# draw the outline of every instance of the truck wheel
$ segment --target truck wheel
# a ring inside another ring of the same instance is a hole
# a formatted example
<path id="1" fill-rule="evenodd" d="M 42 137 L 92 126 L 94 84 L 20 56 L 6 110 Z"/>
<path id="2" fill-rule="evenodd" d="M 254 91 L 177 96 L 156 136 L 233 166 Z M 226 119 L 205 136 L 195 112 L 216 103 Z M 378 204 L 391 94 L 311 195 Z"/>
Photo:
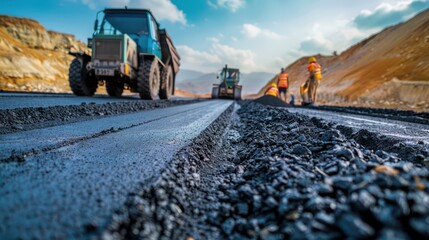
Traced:
<path id="1" fill-rule="evenodd" d="M 115 97 L 119 97 L 122 95 L 124 88 L 124 84 L 123 82 L 111 81 L 106 81 L 106 89 L 109 96 Z"/>
<path id="2" fill-rule="evenodd" d="M 161 86 L 160 90 L 159 95 L 161 99 L 169 99 L 172 94 L 173 88 L 173 83 L 174 85 L 173 78 L 173 71 L 171 66 L 169 66 L 163 70 L 162 75 L 161 82 Z"/>
<path id="3" fill-rule="evenodd" d="M 159 95 L 160 83 L 160 74 L 157 60 L 151 60 L 153 61 L 148 60 L 140 62 L 138 74 L 137 79 L 137 87 L 140 94 L 140 98 L 143 99 L 155 100 L 159 98 L 158 93 Z"/>
<path id="4" fill-rule="evenodd" d="M 97 88 L 97 81 L 93 81 L 88 74 L 86 70 L 86 63 L 82 64 L 76 57 L 71 63 L 69 69 L 69 84 L 71 89 L 75 95 L 80 96 L 93 96 Z"/>

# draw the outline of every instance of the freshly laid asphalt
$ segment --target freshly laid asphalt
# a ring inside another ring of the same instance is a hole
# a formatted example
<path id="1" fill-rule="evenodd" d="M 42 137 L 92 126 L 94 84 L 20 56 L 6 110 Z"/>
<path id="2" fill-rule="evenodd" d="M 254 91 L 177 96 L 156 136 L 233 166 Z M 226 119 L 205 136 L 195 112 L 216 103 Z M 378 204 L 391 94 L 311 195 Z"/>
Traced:
<path id="1" fill-rule="evenodd" d="M 287 110 L 293 113 L 297 113 L 309 116 L 323 119 L 328 121 L 337 123 L 351 128 L 357 131 L 361 129 L 366 129 L 366 130 L 378 133 L 398 139 L 408 143 L 415 144 L 422 141 L 425 145 L 429 146 L 429 125 L 423 124 L 411 123 L 384 118 L 374 117 L 354 114 L 325 111 L 303 108 L 287 108 Z"/>
<path id="2" fill-rule="evenodd" d="M 118 102 L 141 101 L 152 101 L 150 100 L 141 100 L 137 94 L 131 94 L 120 97 L 111 97 L 107 95 L 99 94 L 89 97 L 76 96 L 72 94 L 68 94 L 64 93 L 60 94 L 38 93 L 26 93 L 2 92 L 0 90 L 0 110 L 5 109 L 25 108 L 38 107 L 62 106 L 86 104 L 90 103 L 101 104 L 112 102 Z M 190 98 L 178 97 L 173 96 L 172 98 L 173 100 L 178 99 L 188 99 Z"/>
<path id="3" fill-rule="evenodd" d="M 26 155 L 24 162 L 0 162 L 0 239 L 31 238 L 87 238 L 88 233 L 103 228 L 115 209 L 124 205 L 127 196 L 143 184 L 151 184 L 159 175 L 176 153 L 198 135 L 231 105 L 232 101 L 220 101 L 211 101 L 137 113 L 107 117 L 100 119 L 10 134 L 0 135 L 0 160 L 9 157 L 13 149 L 18 154 L 35 149 L 35 154 Z"/>

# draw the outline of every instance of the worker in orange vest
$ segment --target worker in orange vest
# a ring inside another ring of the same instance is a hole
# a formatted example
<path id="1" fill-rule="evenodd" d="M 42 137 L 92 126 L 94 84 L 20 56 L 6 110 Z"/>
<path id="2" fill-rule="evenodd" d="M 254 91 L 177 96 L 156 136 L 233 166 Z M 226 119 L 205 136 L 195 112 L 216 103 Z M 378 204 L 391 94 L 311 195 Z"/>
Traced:
<path id="1" fill-rule="evenodd" d="M 269 95 L 271 96 L 278 97 L 279 95 L 279 91 L 277 87 L 277 84 L 276 83 L 272 83 L 270 87 L 268 87 L 265 93 L 265 95 Z"/>
<path id="2" fill-rule="evenodd" d="M 308 62 L 307 69 L 309 73 L 309 77 L 305 83 L 300 87 L 303 87 L 307 89 L 301 93 L 303 94 L 307 93 L 308 99 L 305 98 L 305 96 L 302 96 L 304 100 L 303 105 L 310 104 L 314 104 L 316 101 L 316 92 L 321 80 L 322 80 L 322 72 L 321 65 L 317 63 L 317 59 L 313 56 L 311 57 L 310 57 Z"/>
<path id="3" fill-rule="evenodd" d="M 277 79 L 278 79 L 277 82 L 279 93 L 279 98 L 285 102 L 286 102 L 287 97 L 286 97 L 289 84 L 289 75 L 285 72 L 284 68 L 281 68 L 281 72 L 278 74 Z"/>

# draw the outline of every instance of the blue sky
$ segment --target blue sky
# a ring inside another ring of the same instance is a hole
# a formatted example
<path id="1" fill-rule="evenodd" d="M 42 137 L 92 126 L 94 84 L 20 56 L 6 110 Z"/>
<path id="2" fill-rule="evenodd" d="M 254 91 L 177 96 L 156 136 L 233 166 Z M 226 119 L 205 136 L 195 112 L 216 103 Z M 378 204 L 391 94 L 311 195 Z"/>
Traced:
<path id="1" fill-rule="evenodd" d="M 429 0 L 261 0 L 7 0 L 0 3 L 0 14 L 31 18 L 36 20 L 50 30 L 73 34 L 79 39 L 86 42 L 86 38 L 91 36 L 96 11 L 109 7 L 150 8 L 161 25 L 169 31 L 182 58 L 182 68 L 205 72 L 212 72 L 221 68 L 225 63 L 239 68 L 246 72 L 264 71 L 273 73 L 300 57 L 319 53 L 330 54 L 334 51 L 341 52 L 357 42 L 386 27 L 408 19 L 425 9 L 429 8 Z"/>

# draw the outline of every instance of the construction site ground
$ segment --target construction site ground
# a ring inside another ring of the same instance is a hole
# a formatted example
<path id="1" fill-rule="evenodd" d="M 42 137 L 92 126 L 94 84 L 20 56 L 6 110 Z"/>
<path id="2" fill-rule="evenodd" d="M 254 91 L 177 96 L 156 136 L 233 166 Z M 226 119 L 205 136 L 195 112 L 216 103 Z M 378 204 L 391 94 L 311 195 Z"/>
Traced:
<path id="1" fill-rule="evenodd" d="M 0 233 L 1 238 L 166 239 L 354 239 L 376 238 L 383 239 L 428 239 L 429 209 L 429 131 L 427 115 L 419 113 L 377 109 L 352 109 L 294 108 L 284 105 L 276 98 L 263 97 L 254 101 L 214 101 L 165 102 L 157 107 L 143 101 L 126 112 L 116 112 L 115 105 L 133 102 L 106 103 L 0 110 L 0 114 L 17 117 L 2 123 L 2 159 L 0 163 L 1 224 Z M 44 110 L 67 114 L 67 119 L 46 119 L 43 114 Z M 55 129 L 67 129 L 79 125 L 77 132 L 64 132 L 60 139 L 55 136 Z M 348 117 L 350 123 L 332 120 L 336 117 Z M 51 226 L 48 220 L 56 216 L 60 220 Z M 405 128 L 410 130 L 406 139 L 401 137 Z M 375 121 L 379 123 L 364 125 L 361 121 Z M 20 117 L 23 110 L 32 120 Z M 9 126 L 16 120 L 20 121 L 20 126 Z M 38 137 L 42 143 L 34 142 Z"/>

